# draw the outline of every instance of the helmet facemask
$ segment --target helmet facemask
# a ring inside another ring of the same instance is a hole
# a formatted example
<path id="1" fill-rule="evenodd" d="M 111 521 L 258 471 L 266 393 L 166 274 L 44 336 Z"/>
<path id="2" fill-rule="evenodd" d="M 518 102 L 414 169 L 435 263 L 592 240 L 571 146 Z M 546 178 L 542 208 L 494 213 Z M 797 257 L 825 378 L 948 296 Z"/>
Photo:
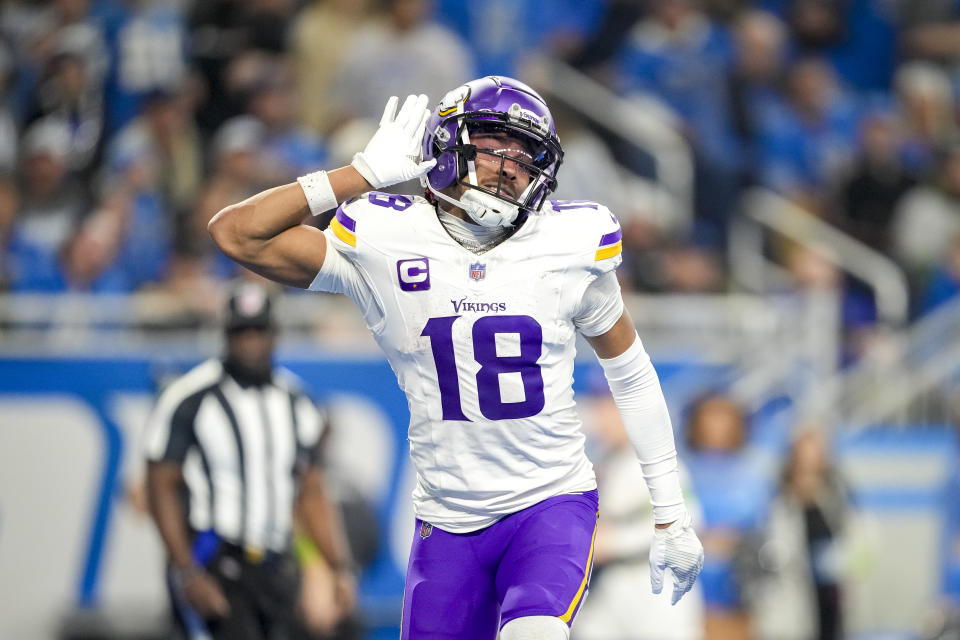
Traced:
<path id="1" fill-rule="evenodd" d="M 511 226 L 528 212 L 540 210 L 547 196 L 556 186 L 556 173 L 563 156 L 558 140 L 549 130 L 548 123 L 535 120 L 523 114 L 519 105 L 515 104 L 512 113 L 477 111 L 454 114 L 442 120 L 436 130 L 437 134 L 433 140 L 433 153 L 435 157 L 454 156 L 449 168 L 457 173 L 452 183 L 469 188 L 459 201 L 439 193 L 427 180 L 423 180 L 425 186 L 437 197 L 464 209 L 477 223 L 487 226 Z M 502 134 L 523 141 L 523 150 L 508 145 L 503 149 L 478 147 L 470 137 L 479 138 L 485 134 Z M 530 177 L 529 183 L 519 194 L 511 194 L 504 186 L 505 167 L 512 164 L 515 171 L 523 172 Z M 499 164 L 496 187 L 479 185 L 475 166 L 478 161 Z"/>

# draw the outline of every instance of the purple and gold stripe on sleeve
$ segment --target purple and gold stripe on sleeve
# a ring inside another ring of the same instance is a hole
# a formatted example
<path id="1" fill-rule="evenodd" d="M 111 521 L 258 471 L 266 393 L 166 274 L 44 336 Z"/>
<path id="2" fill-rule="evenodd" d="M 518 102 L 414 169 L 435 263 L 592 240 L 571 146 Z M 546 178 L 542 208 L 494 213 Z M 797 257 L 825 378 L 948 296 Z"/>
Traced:
<path id="1" fill-rule="evenodd" d="M 344 212 L 342 205 L 337 209 L 336 214 L 330 224 L 330 228 L 339 239 L 352 247 L 356 247 L 356 222 Z"/>
<path id="2" fill-rule="evenodd" d="M 621 253 L 622 249 L 622 232 L 620 228 L 610 233 L 604 235 L 600 240 L 599 247 L 595 255 L 595 261 L 599 261 L 605 259 L 615 256 Z"/>

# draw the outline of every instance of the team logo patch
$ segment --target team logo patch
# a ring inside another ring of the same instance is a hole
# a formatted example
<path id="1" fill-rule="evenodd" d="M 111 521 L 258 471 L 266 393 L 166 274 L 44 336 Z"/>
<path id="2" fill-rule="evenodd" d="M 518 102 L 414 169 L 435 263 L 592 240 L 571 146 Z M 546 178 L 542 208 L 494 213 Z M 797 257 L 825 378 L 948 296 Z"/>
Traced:
<path id="1" fill-rule="evenodd" d="M 400 289 L 403 291 L 424 291 L 430 289 L 429 265 L 429 258 L 421 257 L 422 258 L 405 259 L 397 261 L 397 272 Z"/>
<path id="2" fill-rule="evenodd" d="M 422 522 L 420 528 L 419 534 L 421 539 L 425 539 L 429 537 L 432 533 L 432 529 L 433 529 L 432 525 L 426 522 Z"/>
<path id="3" fill-rule="evenodd" d="M 469 272 L 471 278 L 478 281 L 484 279 L 485 277 L 486 268 L 485 264 L 478 263 L 474 263 L 470 265 Z"/>

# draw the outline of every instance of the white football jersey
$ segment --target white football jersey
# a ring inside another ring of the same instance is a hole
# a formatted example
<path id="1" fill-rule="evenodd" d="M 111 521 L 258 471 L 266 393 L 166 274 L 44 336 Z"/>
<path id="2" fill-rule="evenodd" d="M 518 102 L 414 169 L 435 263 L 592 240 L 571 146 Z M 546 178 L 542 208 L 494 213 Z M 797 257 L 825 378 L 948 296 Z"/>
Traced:
<path id="1" fill-rule="evenodd" d="M 310 289 L 346 293 L 360 306 L 366 322 L 387 357 L 408 400 L 410 414 L 409 443 L 417 479 L 413 497 L 417 517 L 456 534 L 486 527 L 500 518 L 558 494 L 591 490 L 597 487 L 591 463 L 587 460 L 572 389 L 576 330 L 593 337 L 607 331 L 622 314 L 622 301 L 611 273 L 621 260 L 620 225 L 606 207 L 585 201 L 554 201 L 532 216 L 507 240 L 479 255 L 464 248 L 445 231 L 432 204 L 421 198 L 373 192 L 341 206 L 326 233 L 329 255 Z M 607 284 L 604 295 L 584 294 L 599 277 Z"/>

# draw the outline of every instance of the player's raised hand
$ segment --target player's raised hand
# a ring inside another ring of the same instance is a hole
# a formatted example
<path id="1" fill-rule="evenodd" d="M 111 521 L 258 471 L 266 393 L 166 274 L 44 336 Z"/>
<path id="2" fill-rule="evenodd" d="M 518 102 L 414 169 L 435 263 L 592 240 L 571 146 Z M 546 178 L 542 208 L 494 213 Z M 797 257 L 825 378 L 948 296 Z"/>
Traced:
<path id="1" fill-rule="evenodd" d="M 691 517 L 687 512 L 667 528 L 655 530 L 649 558 L 650 564 L 651 586 L 654 594 L 661 594 L 665 569 L 669 567 L 673 575 L 674 587 L 671 602 L 674 606 L 686 592 L 691 589 L 702 567 L 704 558 L 703 548 L 691 525 Z"/>
<path id="2" fill-rule="evenodd" d="M 416 178 L 426 173 L 436 164 L 436 160 L 420 161 L 422 140 L 427 118 L 431 115 L 427 107 L 428 99 L 426 95 L 409 95 L 397 114 L 398 97 L 394 96 L 388 100 L 377 131 L 363 150 L 355 155 L 351 164 L 372 187 L 380 188 Z"/>

